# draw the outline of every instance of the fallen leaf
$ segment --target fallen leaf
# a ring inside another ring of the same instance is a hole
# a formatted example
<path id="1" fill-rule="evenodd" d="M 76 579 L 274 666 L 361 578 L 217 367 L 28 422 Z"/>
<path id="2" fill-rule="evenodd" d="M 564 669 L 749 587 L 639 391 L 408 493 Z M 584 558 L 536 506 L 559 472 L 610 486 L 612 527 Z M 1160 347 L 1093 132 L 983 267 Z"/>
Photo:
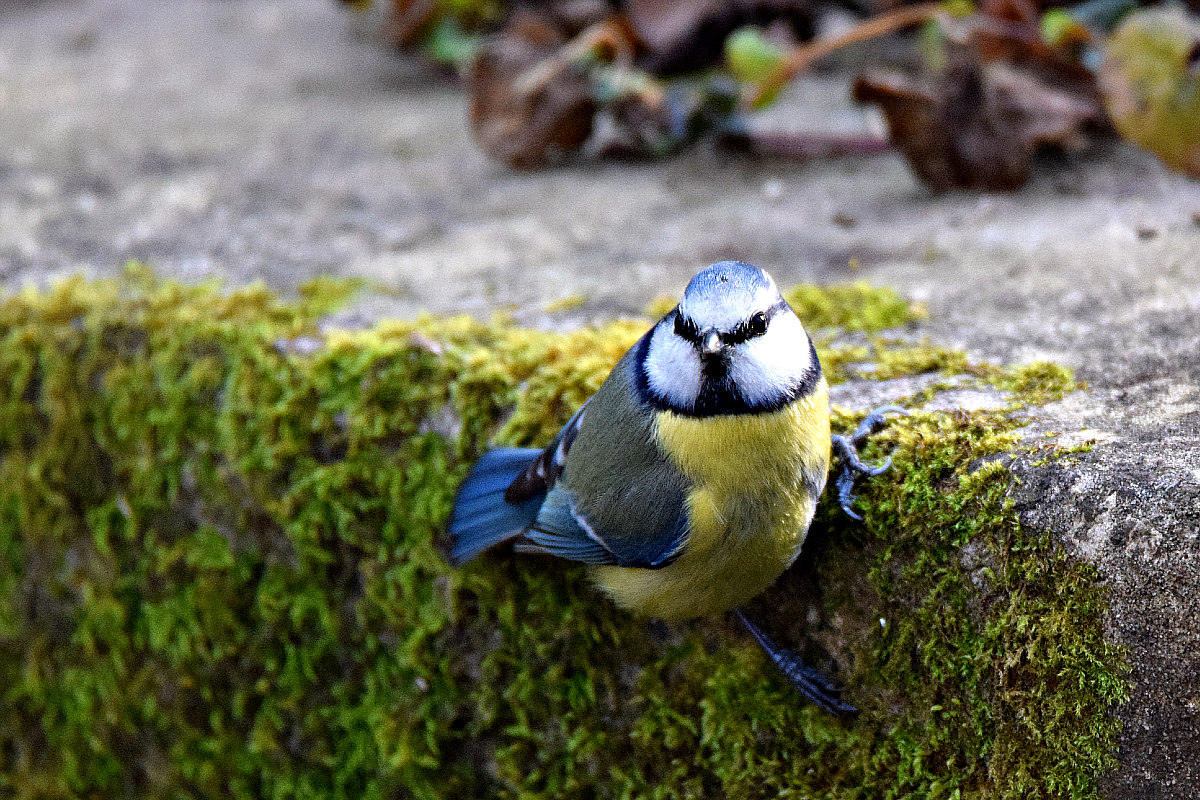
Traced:
<path id="1" fill-rule="evenodd" d="M 391 9 L 386 25 L 386 36 L 396 47 L 407 47 L 418 43 L 435 21 L 437 12 L 437 4 L 435 0 L 393 0 Z"/>
<path id="2" fill-rule="evenodd" d="M 689 118 L 683 104 L 688 102 L 680 91 L 668 98 L 660 83 L 643 71 L 626 67 L 598 69 L 594 74 L 594 85 L 602 106 L 593 154 L 605 158 L 632 158 L 663 157 L 675 152 L 690 141 L 688 126 Z"/>
<path id="3" fill-rule="evenodd" d="M 1200 18 L 1187 14 L 1182 7 L 1140 9 L 1129 15 L 1115 31 L 1109 41 L 1107 56 L 1100 72 L 1100 84 L 1108 110 L 1119 133 L 1129 140 L 1154 153 L 1175 170 L 1200 177 Z"/>
<path id="4" fill-rule="evenodd" d="M 903 152 L 915 173 L 933 190 L 942 191 L 957 187 L 1013 190 L 1026 183 L 1034 154 L 1044 146 L 1075 150 L 1087 142 L 1087 132 L 1106 127 L 1106 118 L 1093 78 L 1084 68 L 1043 41 L 1034 9 L 1017 2 L 994 3 L 986 12 L 959 20 L 943 18 L 939 21 L 947 34 L 945 67 L 935 73 L 915 76 L 889 71 L 871 71 L 857 79 L 853 94 L 858 101 L 878 104 L 884 112 L 893 143 Z"/>
<path id="5" fill-rule="evenodd" d="M 766 38 L 757 28 L 746 27 L 737 30 L 728 36 L 724 44 L 724 54 L 725 62 L 734 78 L 744 83 L 750 83 L 762 81 L 778 68 L 785 55 L 783 48 Z"/>
<path id="6" fill-rule="evenodd" d="M 569 40 L 559 28 L 544 18 L 519 11 L 500 34 L 489 39 L 478 52 L 470 74 L 470 115 L 472 130 L 479 145 L 485 152 L 517 169 L 535 169 L 563 154 L 577 149 L 591 135 L 596 106 L 587 69 L 578 60 L 557 58 Z"/>

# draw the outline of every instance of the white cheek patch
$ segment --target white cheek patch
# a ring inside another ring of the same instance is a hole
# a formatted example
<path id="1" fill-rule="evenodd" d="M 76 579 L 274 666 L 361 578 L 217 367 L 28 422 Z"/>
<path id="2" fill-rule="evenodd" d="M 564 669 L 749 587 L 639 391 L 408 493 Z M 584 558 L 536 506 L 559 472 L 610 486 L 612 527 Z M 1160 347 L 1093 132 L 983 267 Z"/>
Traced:
<path id="1" fill-rule="evenodd" d="M 730 363 L 730 375 L 745 400 L 750 404 L 770 404 L 789 394 L 800 384 L 811 365 L 811 352 L 808 338 L 801 322 L 789 309 L 775 313 L 765 334 L 748 340 L 734 349 Z"/>
<path id="2" fill-rule="evenodd" d="M 645 370 L 650 389 L 674 406 L 686 408 L 694 405 L 701 388 L 701 365 L 699 357 L 692 345 L 675 335 L 665 323 L 660 323 L 652 335 L 645 361 Z"/>

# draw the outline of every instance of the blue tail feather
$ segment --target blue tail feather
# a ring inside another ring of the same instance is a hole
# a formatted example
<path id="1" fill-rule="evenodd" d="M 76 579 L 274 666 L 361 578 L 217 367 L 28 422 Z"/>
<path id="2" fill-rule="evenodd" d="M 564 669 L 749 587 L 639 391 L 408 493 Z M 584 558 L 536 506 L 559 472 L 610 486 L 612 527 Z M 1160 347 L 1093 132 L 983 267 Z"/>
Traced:
<path id="1" fill-rule="evenodd" d="M 456 498 L 449 528 L 453 543 L 451 558 L 457 565 L 466 562 L 489 548 L 518 535 L 533 522 L 545 496 L 537 496 L 518 505 L 511 505 L 504 500 L 504 492 L 512 482 L 542 451 L 537 449 L 498 448 L 489 451 L 481 457 L 461 485 Z"/>

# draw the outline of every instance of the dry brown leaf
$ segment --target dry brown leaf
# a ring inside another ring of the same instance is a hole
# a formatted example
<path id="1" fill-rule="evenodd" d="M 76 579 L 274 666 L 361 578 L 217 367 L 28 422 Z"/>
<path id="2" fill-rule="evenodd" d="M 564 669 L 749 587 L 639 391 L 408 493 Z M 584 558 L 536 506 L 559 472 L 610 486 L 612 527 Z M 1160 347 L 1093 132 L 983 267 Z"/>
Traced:
<path id="1" fill-rule="evenodd" d="M 1049 146 L 1072 150 L 1085 144 L 1087 131 L 1108 126 L 1093 76 L 1062 53 L 1043 43 L 1032 6 L 1008 2 L 992 4 L 988 12 L 960 20 L 942 20 L 948 35 L 946 68 L 936 74 L 917 77 L 876 70 L 860 77 L 853 88 L 856 100 L 878 104 L 886 116 L 892 141 L 906 157 L 915 173 L 933 190 L 942 191 L 957 187 L 1013 190 L 1027 181 L 1032 159 L 1039 147 Z"/>
<path id="2" fill-rule="evenodd" d="M 559 28 L 542 17 L 519 12 L 498 36 L 492 37 L 479 53 L 470 73 L 471 110 L 470 115 L 472 129 L 479 146 L 488 154 L 518 169 L 536 169 L 561 154 L 577 149 L 591 134 L 596 107 L 587 71 L 575 60 L 558 61 L 555 57 L 568 40 Z"/>
<path id="3" fill-rule="evenodd" d="M 416 44 L 426 32 L 435 19 L 437 8 L 436 0 L 393 0 L 386 24 L 386 35 L 389 41 L 398 47 L 406 47 Z"/>

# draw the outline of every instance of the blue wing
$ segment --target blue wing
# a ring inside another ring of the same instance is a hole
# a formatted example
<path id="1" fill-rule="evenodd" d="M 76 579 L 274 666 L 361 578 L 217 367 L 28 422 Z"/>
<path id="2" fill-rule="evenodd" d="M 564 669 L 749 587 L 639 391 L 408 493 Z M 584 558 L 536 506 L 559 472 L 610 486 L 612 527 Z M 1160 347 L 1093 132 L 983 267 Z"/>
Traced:
<path id="1" fill-rule="evenodd" d="M 511 504 L 518 504 L 531 498 L 545 496 L 548 491 L 553 488 L 564 469 L 567 456 L 582 426 L 590 400 L 585 402 L 567 422 L 547 447 L 534 459 L 530 460 L 526 468 L 512 480 L 505 493 L 505 500 Z"/>
<path id="2" fill-rule="evenodd" d="M 663 568 L 674 561 L 686 546 L 690 531 L 687 510 L 688 479 L 657 447 L 653 430 L 654 412 L 637 398 L 631 377 L 637 361 L 631 349 L 592 398 L 583 406 L 543 451 L 492 451 L 485 456 L 463 485 L 450 530 L 455 539 L 454 557 L 460 562 L 502 541 L 513 540 L 516 551 L 546 554 L 583 563 L 649 569 Z"/>
<path id="3" fill-rule="evenodd" d="M 466 562 L 488 549 L 520 535 L 535 520 L 544 499 L 562 472 L 566 454 L 577 434 L 584 415 L 585 403 L 545 449 L 497 448 L 490 450 L 479 459 L 459 488 L 453 508 L 449 529 L 453 544 L 451 558 L 457 565 Z"/>
<path id="4" fill-rule="evenodd" d="M 549 554 L 589 564 L 655 569 L 670 565 L 685 548 L 691 531 L 686 508 L 690 482 L 658 447 L 653 429 L 654 411 L 639 401 L 632 380 L 637 363 L 635 348 L 626 355 L 593 397 L 554 451 L 570 457 L 549 459 L 540 472 L 555 476 L 537 516 L 515 542 L 517 550 Z"/>
<path id="5" fill-rule="evenodd" d="M 518 539 L 514 549 L 520 552 L 547 554 L 592 565 L 610 565 L 651 569 L 663 568 L 673 562 L 682 551 L 688 539 L 689 527 L 686 514 L 681 505 L 669 524 L 653 534 L 634 537 L 623 535 L 607 535 L 596 527 L 578 507 L 574 493 L 561 485 L 550 492 L 532 524 Z"/>
<path id="6" fill-rule="evenodd" d="M 453 543 L 451 558 L 457 564 L 462 564 L 495 545 L 519 535 L 536 517 L 544 495 L 535 495 L 515 504 L 506 502 L 504 498 L 505 491 L 516 477 L 524 472 L 531 461 L 540 455 L 541 451 L 515 448 L 498 448 L 485 453 L 473 468 L 458 490 L 448 530 Z"/>

